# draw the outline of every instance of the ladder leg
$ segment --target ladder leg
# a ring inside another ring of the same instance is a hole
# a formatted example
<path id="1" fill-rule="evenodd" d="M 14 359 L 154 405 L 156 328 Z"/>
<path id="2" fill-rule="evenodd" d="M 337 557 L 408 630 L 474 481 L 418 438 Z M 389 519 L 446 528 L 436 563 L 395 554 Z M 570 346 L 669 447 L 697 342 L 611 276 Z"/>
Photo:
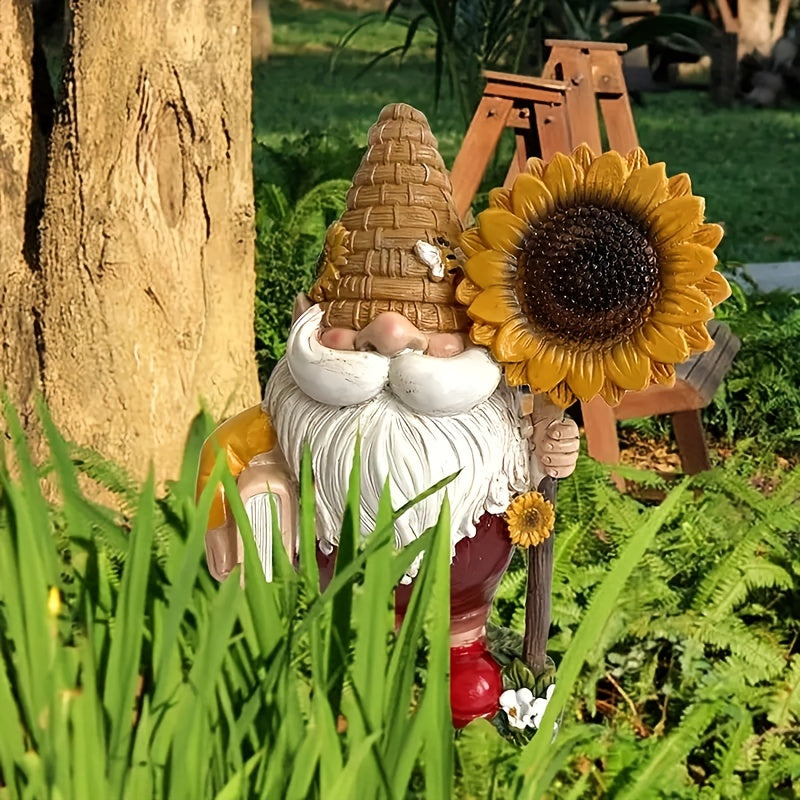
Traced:
<path id="1" fill-rule="evenodd" d="M 484 95 L 477 109 L 451 170 L 451 179 L 453 186 L 453 196 L 456 210 L 461 219 L 465 218 L 502 133 L 513 106 L 512 99 Z"/>
<path id="2" fill-rule="evenodd" d="M 615 464 L 620 462 L 620 452 L 614 411 L 601 397 L 597 396 L 588 402 L 581 402 L 584 427 L 589 455 L 598 461 L 608 464 Z M 615 484 L 622 492 L 625 488 L 624 479 L 614 474 L 613 479 Z"/>
<path id="3" fill-rule="evenodd" d="M 678 445 L 683 470 L 687 474 L 695 474 L 709 469 L 710 465 L 704 430 L 702 424 L 700 410 L 691 410 L 673 413 L 672 418 L 673 431 Z"/>
<path id="4" fill-rule="evenodd" d="M 542 159 L 548 162 L 557 152 L 572 153 L 566 106 L 562 104 L 554 104 L 550 105 L 538 104 L 534 108 Z"/>
<path id="5" fill-rule="evenodd" d="M 539 152 L 538 138 L 535 130 L 515 130 L 515 153 L 512 159 L 503 184 L 504 188 L 510 188 L 513 184 L 514 180 L 526 167 L 528 159 Z"/>

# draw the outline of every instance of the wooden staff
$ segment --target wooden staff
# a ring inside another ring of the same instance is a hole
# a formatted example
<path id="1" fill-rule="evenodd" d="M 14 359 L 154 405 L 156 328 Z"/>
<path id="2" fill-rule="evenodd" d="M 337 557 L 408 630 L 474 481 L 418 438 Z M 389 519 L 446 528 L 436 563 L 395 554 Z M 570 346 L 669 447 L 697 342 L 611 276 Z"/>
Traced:
<path id="1" fill-rule="evenodd" d="M 546 663 L 546 653 L 551 617 L 551 594 L 553 570 L 554 532 L 539 545 L 527 548 L 527 583 L 525 621 L 525 631 L 523 645 L 524 660 L 537 677 L 544 672 Z M 555 508 L 557 485 L 557 479 L 545 475 L 537 489 Z"/>

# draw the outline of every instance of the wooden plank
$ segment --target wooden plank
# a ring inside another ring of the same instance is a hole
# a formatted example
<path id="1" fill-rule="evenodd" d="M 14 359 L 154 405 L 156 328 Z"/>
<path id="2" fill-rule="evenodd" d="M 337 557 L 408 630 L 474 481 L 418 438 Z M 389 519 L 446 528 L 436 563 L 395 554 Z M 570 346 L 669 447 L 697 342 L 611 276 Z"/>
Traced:
<path id="1" fill-rule="evenodd" d="M 709 455 L 699 410 L 677 412 L 672 415 L 673 430 L 678 447 L 683 470 L 687 474 L 696 474 L 710 468 Z"/>
<path id="2" fill-rule="evenodd" d="M 622 60 L 618 53 L 605 51 L 607 52 L 591 53 L 591 79 L 593 91 L 600 95 L 606 94 L 619 95 L 627 95 L 627 87 L 622 67 Z"/>
<path id="3" fill-rule="evenodd" d="M 627 94 L 616 98 L 601 97 L 599 101 L 600 108 L 605 122 L 609 148 L 617 151 L 625 155 L 638 146 L 638 138 L 628 96 Z"/>
<path id="4" fill-rule="evenodd" d="M 564 71 L 564 78 L 570 85 L 566 97 L 566 102 L 572 147 L 584 142 L 596 153 L 603 151 L 598 118 L 597 103 L 592 82 L 592 54 L 584 49 L 579 51 L 572 51 L 569 58 L 563 58 L 560 63 Z"/>
<path id="5" fill-rule="evenodd" d="M 715 394 L 720 385 L 729 371 L 736 353 L 738 352 L 739 345 L 738 340 L 720 353 L 718 357 L 710 368 L 704 371 L 703 378 L 701 382 L 695 384 L 695 388 L 704 400 L 704 405 L 708 405 L 712 401 Z"/>
<path id="6" fill-rule="evenodd" d="M 557 152 L 568 153 L 572 151 L 571 141 L 567 118 L 566 107 L 562 105 L 545 106 L 537 104 L 534 108 L 536 117 L 541 156 L 545 161 L 549 161 Z"/>
<path id="7" fill-rule="evenodd" d="M 623 43 L 605 42 L 589 42 L 582 40 L 553 39 L 545 39 L 544 45 L 554 49 L 558 48 L 571 49 L 587 49 L 591 46 L 591 49 L 601 51 L 605 50 L 610 51 L 615 51 L 619 53 L 624 53 L 627 49 L 627 45 Z"/>
<path id="8" fill-rule="evenodd" d="M 506 98 L 517 101 L 527 101 L 533 103 L 553 103 L 562 102 L 568 88 L 564 82 L 553 82 L 553 86 L 532 87 L 528 86 L 511 88 L 508 84 L 491 81 L 485 86 L 484 97 L 493 96 Z"/>
<path id="9" fill-rule="evenodd" d="M 520 130 L 535 130 L 535 118 L 532 118 L 531 106 L 518 107 L 520 108 L 515 107 L 510 114 L 507 122 L 507 126 Z"/>
<path id="10" fill-rule="evenodd" d="M 513 101 L 505 98 L 483 96 L 477 109 L 452 168 L 450 177 L 453 185 L 453 198 L 457 212 L 461 218 L 465 218 L 482 179 L 489 161 L 494 152 L 513 106 Z"/>
<path id="11" fill-rule="evenodd" d="M 660 5 L 649 0 L 613 0 L 610 4 L 615 11 L 624 18 L 633 17 L 638 19 L 644 16 L 651 16 L 660 14 Z"/>
<path id="12" fill-rule="evenodd" d="M 525 86 L 546 89 L 556 89 L 563 88 L 563 81 L 554 80 L 543 77 L 528 76 L 489 70 L 484 70 L 482 74 L 486 78 L 487 82 L 506 86 L 507 90 L 513 93 L 516 90 L 521 86 Z M 514 96 L 512 95 L 502 95 L 505 96 Z"/>
<path id="13" fill-rule="evenodd" d="M 600 397 L 596 396 L 590 401 L 581 403 L 582 414 L 589 455 L 599 461 L 613 464 L 619 462 L 620 455 L 618 438 L 616 431 L 616 419 L 614 410 Z"/>
<path id="14" fill-rule="evenodd" d="M 728 326 L 713 320 L 708 325 L 715 346 L 709 351 L 698 354 L 675 368 L 677 377 L 693 387 L 703 401 L 703 407 L 710 403 L 720 384 L 729 370 L 733 360 L 740 347 L 740 341 L 731 331 Z"/>
<path id="15" fill-rule="evenodd" d="M 629 392 L 624 396 L 621 403 L 613 409 L 617 420 L 621 420 L 638 417 L 647 417 L 660 414 L 669 414 L 679 411 L 687 411 L 702 408 L 702 399 L 693 387 L 677 379 L 675 384 L 671 387 L 659 385 L 652 385 L 643 391 Z"/>

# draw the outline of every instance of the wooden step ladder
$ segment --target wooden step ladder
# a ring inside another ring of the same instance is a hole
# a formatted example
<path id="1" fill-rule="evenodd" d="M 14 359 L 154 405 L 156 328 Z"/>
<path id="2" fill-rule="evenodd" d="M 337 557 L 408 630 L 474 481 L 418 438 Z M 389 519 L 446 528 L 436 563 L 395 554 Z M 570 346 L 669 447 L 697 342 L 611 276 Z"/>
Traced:
<path id="1" fill-rule="evenodd" d="M 509 127 L 515 131 L 515 154 L 503 185 L 510 186 L 531 155 L 550 160 L 556 152 L 570 153 L 580 142 L 586 142 L 595 153 L 604 150 L 597 110 L 599 106 L 608 140 L 608 148 L 625 153 L 639 145 L 622 70 L 621 56 L 627 45 L 564 40 L 545 40 L 552 49 L 541 78 L 485 71 L 486 83 L 484 92 L 451 171 L 455 205 L 461 217 L 465 217 L 504 130 Z"/>
<path id="2" fill-rule="evenodd" d="M 503 132 L 509 126 L 515 133 L 515 152 L 503 185 L 509 188 L 530 157 L 537 156 L 548 162 L 558 152 L 570 153 L 579 144 L 585 141 L 596 154 L 609 148 L 625 154 L 639 145 L 622 68 L 622 55 L 627 46 L 622 44 L 547 39 L 551 51 L 541 78 L 486 71 L 485 91 L 451 170 L 455 205 L 464 220 Z M 627 392 L 620 404 L 612 408 L 599 397 L 581 405 L 589 455 L 605 463 L 618 463 L 620 455 L 616 424 L 618 420 L 662 414 L 670 414 L 684 472 L 691 474 L 710 468 L 700 412 L 711 400 L 739 348 L 739 341 L 725 324 L 717 323 L 708 327 L 715 342 L 714 350 L 697 355 L 676 369 L 677 377 L 674 387 L 652 386 L 641 392 Z M 599 116 L 602 120 L 607 147 L 603 143 Z M 623 480 L 616 478 L 617 485 L 624 489 Z"/>

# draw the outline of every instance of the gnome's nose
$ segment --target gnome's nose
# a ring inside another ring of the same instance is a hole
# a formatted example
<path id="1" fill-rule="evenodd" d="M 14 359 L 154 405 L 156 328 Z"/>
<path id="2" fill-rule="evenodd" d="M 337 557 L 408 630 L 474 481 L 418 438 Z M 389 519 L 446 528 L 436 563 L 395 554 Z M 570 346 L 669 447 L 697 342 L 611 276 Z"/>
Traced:
<path id="1" fill-rule="evenodd" d="M 421 352 L 425 351 L 428 343 L 427 336 L 405 317 L 399 313 L 389 311 L 380 314 L 356 334 L 355 345 L 356 350 L 372 350 L 386 356 L 392 356 L 407 349 L 417 350 Z"/>

